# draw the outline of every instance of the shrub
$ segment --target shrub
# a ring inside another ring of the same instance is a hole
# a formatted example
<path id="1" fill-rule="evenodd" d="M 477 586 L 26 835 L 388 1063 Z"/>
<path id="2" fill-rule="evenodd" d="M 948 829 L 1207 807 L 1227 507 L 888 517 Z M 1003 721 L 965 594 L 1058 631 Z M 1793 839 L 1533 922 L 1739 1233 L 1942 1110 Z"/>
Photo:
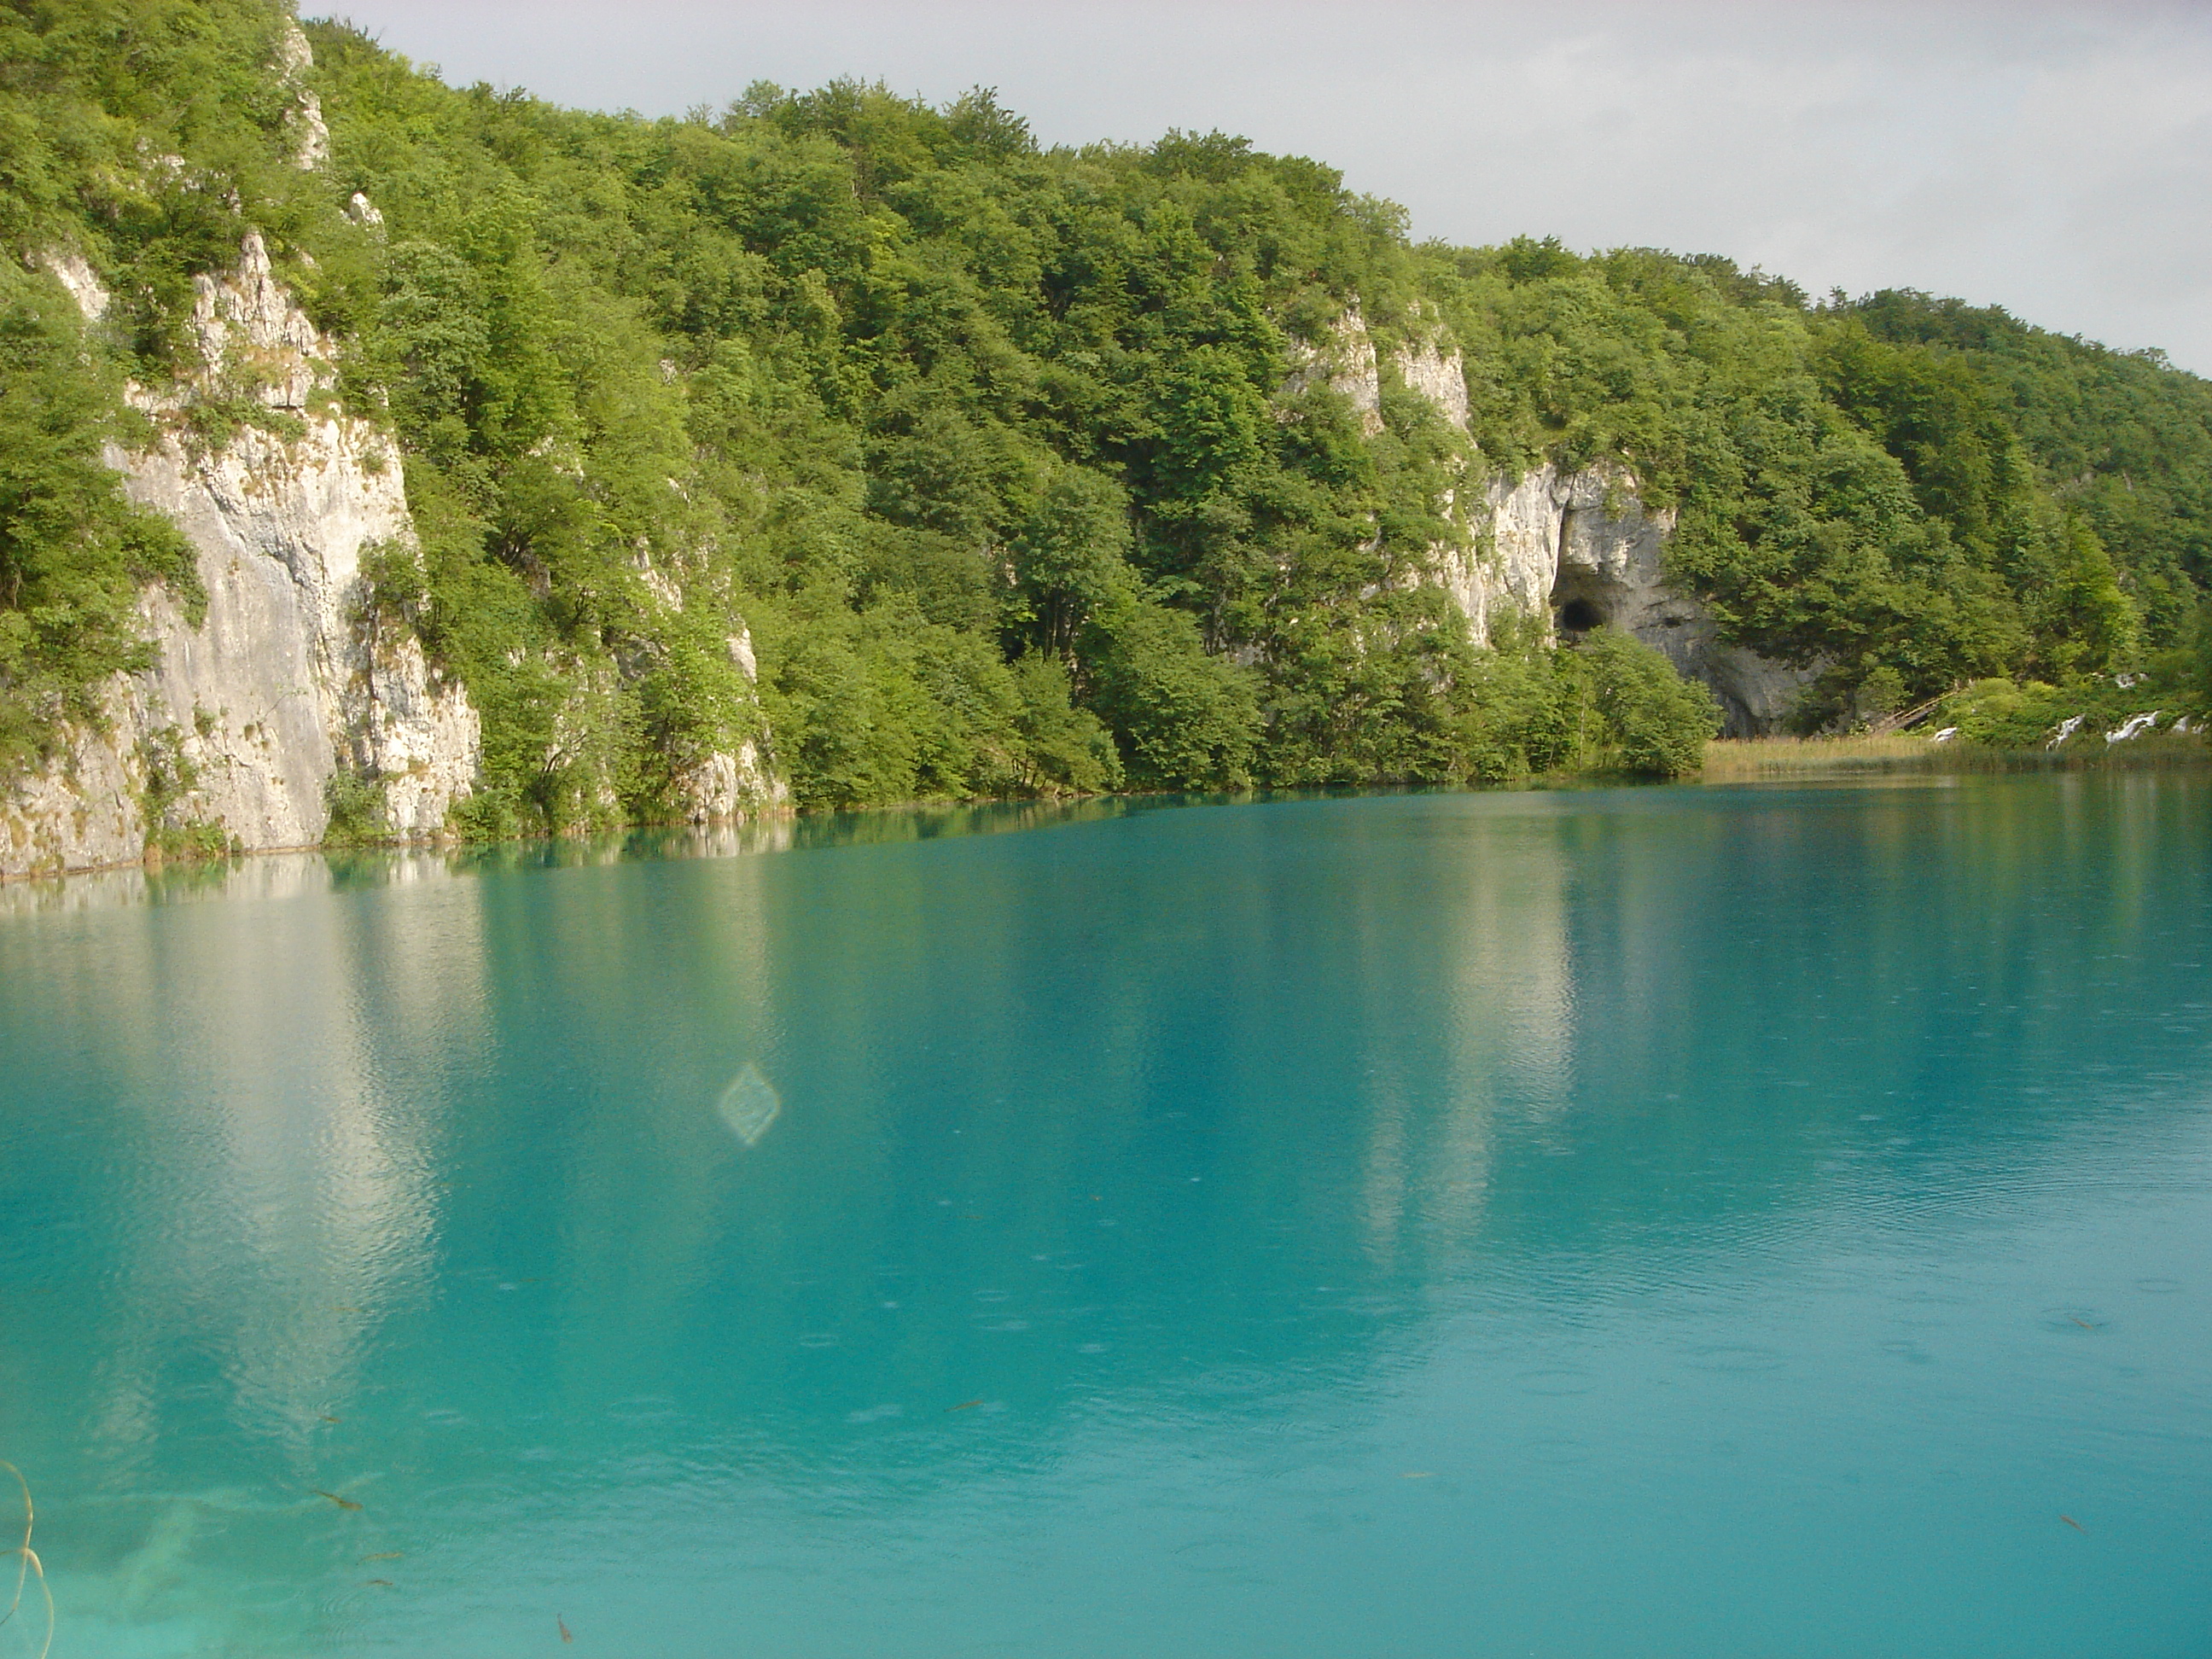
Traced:
<path id="1" fill-rule="evenodd" d="M 1023 743 L 1022 782 L 1029 793 L 1089 794 L 1115 789 L 1122 782 L 1123 769 L 1110 732 L 1091 711 L 1073 706 L 1073 684 L 1066 666 L 1057 659 L 1032 652 L 1012 665 L 1012 672 L 1020 706 L 1015 721 Z"/>
<path id="2" fill-rule="evenodd" d="M 1626 634 L 1601 628 L 1561 655 L 1561 671 L 1583 708 L 1599 717 L 1594 732 L 1586 718 L 1578 724 L 1583 764 L 1659 777 L 1685 776 L 1702 768 L 1705 743 L 1721 729 L 1721 711 L 1708 688 L 1681 678 L 1662 653 Z"/>
<path id="3" fill-rule="evenodd" d="M 328 779 L 324 791 L 327 817 L 323 845 L 334 848 L 374 845 L 389 838 L 384 792 L 374 778 L 354 769 L 342 768 Z"/>

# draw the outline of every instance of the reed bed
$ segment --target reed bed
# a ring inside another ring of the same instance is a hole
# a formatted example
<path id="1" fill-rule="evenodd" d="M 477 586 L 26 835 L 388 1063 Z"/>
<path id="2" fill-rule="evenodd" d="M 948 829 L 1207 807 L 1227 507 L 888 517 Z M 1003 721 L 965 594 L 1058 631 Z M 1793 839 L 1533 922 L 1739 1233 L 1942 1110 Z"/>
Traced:
<path id="1" fill-rule="evenodd" d="M 1803 738 L 1780 737 L 1712 740 L 1707 747 L 1702 776 L 1707 782 L 1824 775 L 1913 773 L 1954 774 L 2096 769 L 2165 769 L 2212 766 L 2212 747 L 2197 735 L 2149 734 L 2110 747 L 2100 742 L 2070 744 L 2063 750 L 1996 750 L 1958 743 L 1938 744 L 1917 732 Z"/>

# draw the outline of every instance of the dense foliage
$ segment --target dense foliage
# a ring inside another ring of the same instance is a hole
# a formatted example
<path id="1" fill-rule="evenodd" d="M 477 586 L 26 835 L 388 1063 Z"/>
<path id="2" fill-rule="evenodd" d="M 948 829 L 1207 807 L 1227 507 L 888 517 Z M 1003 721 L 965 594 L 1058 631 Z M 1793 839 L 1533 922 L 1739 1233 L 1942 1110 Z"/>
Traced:
<path id="1" fill-rule="evenodd" d="M 148 659 L 133 609 L 139 583 L 159 576 L 189 600 L 198 596 L 191 550 L 173 524 L 125 503 L 100 455 L 103 442 L 125 434 L 112 384 L 86 346 L 76 307 L 57 285 L 0 267 L 0 774 L 40 754 L 62 721 L 97 719 L 96 684 L 115 672 L 139 667 Z"/>
<path id="2" fill-rule="evenodd" d="M 1346 192 L 1334 171 L 1215 134 L 1048 151 L 984 91 L 938 109 L 849 82 L 802 94 L 757 85 L 726 109 L 660 120 L 568 111 L 484 86 L 453 89 L 342 24 L 308 26 L 331 154 L 316 170 L 296 167 L 299 87 L 278 71 L 284 15 L 273 0 L 5 0 L 0 6 L 0 229 L 17 258 L 82 250 L 118 296 L 110 325 L 79 342 L 46 278 L 11 278 L 5 350 L 80 389 L 1 405 L 0 705 L 20 749 L 129 655 L 118 581 L 174 571 L 174 551 L 89 483 L 117 374 L 174 376 L 191 275 L 234 260 L 241 226 L 256 225 L 319 322 L 345 342 L 345 399 L 397 428 L 422 545 L 374 562 L 374 597 L 460 675 L 484 717 L 486 786 L 471 807 L 481 831 L 660 814 L 690 763 L 758 733 L 732 635 L 749 630 L 776 761 L 808 805 L 1092 790 L 1499 777 L 1571 764 L 1683 771 L 1713 724 L 1711 702 L 1632 641 L 1602 635 L 1556 653 L 1530 629 L 1478 650 L 1431 567 L 1470 532 L 1449 506 L 1486 471 L 1618 458 L 1681 518 L 1668 557 L 1738 642 L 1824 670 L 1808 720 L 1851 720 L 1994 676 L 2066 681 L 2132 666 L 2186 637 L 2212 569 L 2212 387 L 2191 376 L 1915 295 L 1826 306 L 1726 261 L 1627 250 L 1584 258 L 1547 241 L 1474 251 L 1410 243 L 1398 209 Z M 1357 303 L 1382 350 L 1380 431 L 1297 362 Z M 1417 336 L 1465 353 L 1472 430 L 1457 433 L 1389 367 L 1392 346 Z M 34 529 L 67 501 L 76 540 Z"/>

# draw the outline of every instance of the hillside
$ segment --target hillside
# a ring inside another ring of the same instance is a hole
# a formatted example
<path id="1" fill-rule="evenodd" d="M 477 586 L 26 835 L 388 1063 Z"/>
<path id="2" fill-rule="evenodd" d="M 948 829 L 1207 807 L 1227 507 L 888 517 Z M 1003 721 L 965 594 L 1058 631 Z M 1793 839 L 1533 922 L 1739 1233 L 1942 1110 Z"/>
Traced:
<path id="1" fill-rule="evenodd" d="M 1570 765 L 1681 770 L 1717 716 L 1677 667 L 1712 682 L 1735 727 L 1844 726 L 1990 680 L 2092 689 L 2146 672 L 2172 708 L 2212 702 L 2202 607 L 2212 579 L 2212 382 L 1961 304 L 1903 292 L 1815 304 L 1792 284 L 1709 256 L 1414 243 L 1396 207 L 1347 192 L 1329 167 L 1212 134 L 1049 150 L 986 91 L 937 109 L 859 83 L 794 94 L 767 84 L 680 120 L 574 112 L 487 87 L 452 88 L 341 23 L 294 24 L 272 0 L 0 4 L 0 234 L 9 244 L 0 419 L 0 768 L 52 793 L 161 653 L 150 604 L 181 640 L 209 599 L 205 553 L 178 532 L 190 474 L 217 501 L 213 457 L 345 471 L 397 514 L 352 534 L 317 626 L 334 749 L 299 836 L 450 829 L 487 836 L 752 809 L 1027 793 L 1497 778 Z M 171 699 L 116 763 L 145 830 L 241 834 L 215 806 L 177 806 L 243 752 L 229 713 Z M 392 781 L 465 755 L 467 773 L 399 812 Z M 159 452 L 181 482 L 167 498 L 114 462 Z"/>

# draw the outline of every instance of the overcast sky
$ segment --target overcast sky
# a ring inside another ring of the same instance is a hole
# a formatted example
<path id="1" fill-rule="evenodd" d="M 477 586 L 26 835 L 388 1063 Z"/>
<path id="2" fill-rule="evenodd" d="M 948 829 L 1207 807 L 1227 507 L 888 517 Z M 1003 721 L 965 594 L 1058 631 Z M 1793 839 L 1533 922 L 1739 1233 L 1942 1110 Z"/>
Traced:
<path id="1" fill-rule="evenodd" d="M 1237 131 L 1266 149 L 1311 155 L 1341 169 L 1350 187 L 1403 203 L 1416 235 L 1472 244 L 1550 234 L 1580 249 L 1630 244 L 1722 253 L 1794 278 L 1814 293 L 1905 285 L 2002 305 L 2033 323 L 2130 349 L 2161 346 L 2182 366 L 2212 375 L 2212 0 L 1595 0 L 1243 3 L 1232 0 L 1071 3 L 897 0 L 345 0 L 340 13 L 455 85 L 485 80 L 573 105 L 662 113 L 726 103 L 760 78 L 800 88 L 853 75 L 940 102 L 974 85 L 993 86 L 1047 143 L 1152 139 L 1170 127 Z"/>

